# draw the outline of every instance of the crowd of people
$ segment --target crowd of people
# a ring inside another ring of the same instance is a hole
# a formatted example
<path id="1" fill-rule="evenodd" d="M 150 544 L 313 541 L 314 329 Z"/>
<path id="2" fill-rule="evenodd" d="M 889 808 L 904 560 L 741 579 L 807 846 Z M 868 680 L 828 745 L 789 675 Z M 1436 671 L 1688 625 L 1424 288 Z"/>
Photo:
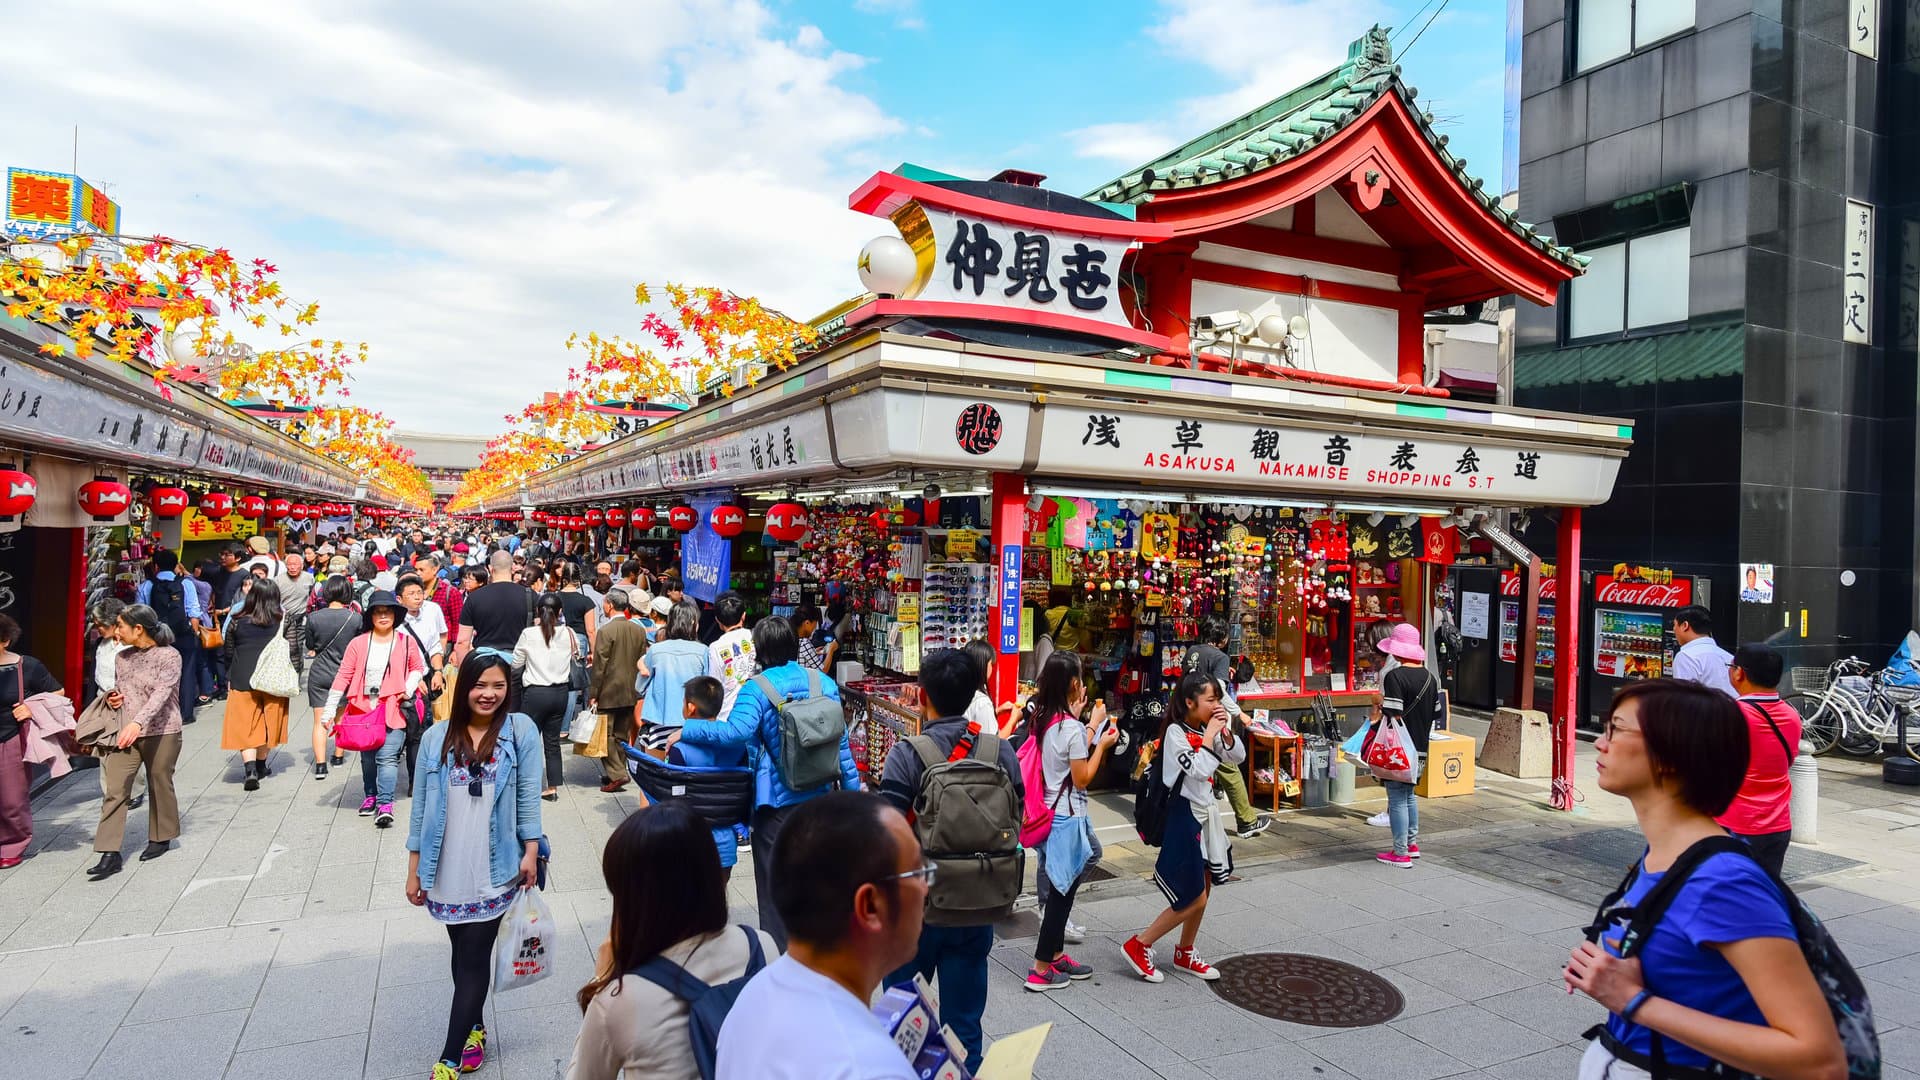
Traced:
<path id="1" fill-rule="evenodd" d="M 542 803 L 559 797 L 566 746 L 600 748 L 599 790 L 622 792 L 643 760 L 686 781 L 652 790 L 614 830 L 601 856 L 613 914 L 592 978 L 577 994 L 584 1015 L 568 1077 L 915 1077 L 914 1069 L 868 1006 L 877 988 L 928 979 L 969 1068 L 981 1063 L 995 924 L 1012 914 L 1033 852 L 1041 923 L 1023 988 L 1054 993 L 1096 973 L 1066 950 L 1087 937 L 1072 921 L 1073 901 L 1102 854 L 1086 795 L 1120 738 L 1077 652 L 1056 648 L 1038 665 L 1032 697 L 998 707 L 986 693 L 996 655 L 982 643 L 925 653 L 918 676 L 920 732 L 895 743 L 876 777 L 857 769 L 835 679 L 833 621 L 811 606 L 752 621 L 735 593 L 698 606 L 669 571 L 507 535 L 488 540 L 419 533 L 338 538 L 279 557 L 257 538 L 183 574 L 171 552 L 158 553 L 132 604 L 102 600 L 89 613 L 98 641 L 77 740 L 103 760 L 94 881 L 121 873 L 126 815 L 144 800 L 149 812 L 144 861 L 165 855 L 182 829 L 172 772 L 198 707 L 225 700 L 221 737 L 244 791 L 258 790 L 289 738 L 289 699 L 304 693 L 314 713 L 311 768 L 316 779 L 359 753 L 365 818 L 390 828 L 406 781 L 406 898 L 448 929 L 453 993 L 436 1080 L 481 1068 L 488 1053 L 483 1014 L 502 917 L 517 894 L 543 880 Z M 1581 1068 L 1583 1078 L 1726 1066 L 1762 1075 L 1840 1076 L 1858 1041 L 1828 1010 L 1829 985 L 1802 952 L 1809 931 L 1780 876 L 1791 826 L 1787 799 L 1801 722 L 1777 695 L 1782 658 L 1761 644 L 1719 651 L 1703 608 L 1681 612 L 1685 679 L 1641 680 L 1618 693 L 1598 745 L 1600 787 L 1630 800 L 1649 847 L 1565 965 L 1566 984 L 1609 1010 Z M 1163 798 L 1153 878 L 1167 906 L 1116 950 L 1116 962 L 1150 983 L 1165 979 L 1153 950 L 1171 933 L 1173 971 L 1210 982 L 1220 973 L 1195 950 L 1213 887 L 1233 879 L 1230 834 L 1254 836 L 1270 823 L 1242 806 L 1246 731 L 1225 651 L 1201 649 L 1168 695 L 1163 725 L 1140 758 Z M 64 690 L 39 661 L 11 651 L 21 629 L 0 615 L 0 869 L 19 864 L 33 835 L 20 777 L 36 715 Z M 1382 641 L 1387 662 L 1371 728 L 1407 727 L 1418 777 L 1439 694 L 1416 637 Z M 1420 858 L 1414 778 L 1385 778 L 1394 846 L 1377 860 L 1403 870 Z M 726 882 L 745 849 L 751 849 L 758 927 L 728 925 Z M 599 740 L 577 737 L 580 715 L 598 717 Z"/>

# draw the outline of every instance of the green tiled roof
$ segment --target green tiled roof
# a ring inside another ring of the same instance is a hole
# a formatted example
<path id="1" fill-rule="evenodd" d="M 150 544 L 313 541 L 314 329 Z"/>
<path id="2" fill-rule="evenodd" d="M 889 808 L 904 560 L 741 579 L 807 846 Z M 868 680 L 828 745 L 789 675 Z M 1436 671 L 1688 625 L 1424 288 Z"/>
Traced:
<path id="1" fill-rule="evenodd" d="M 1602 383 L 1619 386 L 1634 386 L 1740 374 L 1744 369 L 1744 327 L 1737 323 L 1689 329 L 1681 332 L 1560 349 L 1522 350 L 1515 356 L 1514 383 L 1515 390 L 1537 389 L 1582 383 Z"/>
<path id="2" fill-rule="evenodd" d="M 1402 81 L 1400 68 L 1393 64 L 1387 29 L 1377 25 L 1351 44 L 1344 65 L 1103 185 L 1084 197 L 1096 201 L 1136 204 L 1149 201 L 1156 192 L 1181 191 L 1239 179 L 1273 167 L 1314 148 L 1356 120 L 1388 93 L 1398 94 L 1417 121 L 1425 138 L 1465 190 L 1489 213 L 1537 249 L 1570 266 L 1584 267 L 1587 259 L 1553 243 L 1500 205 L 1497 196 L 1486 191 L 1482 181 L 1466 174 L 1466 162 L 1447 151 L 1447 137 L 1433 130 L 1432 117 L 1417 106 L 1415 89 Z"/>

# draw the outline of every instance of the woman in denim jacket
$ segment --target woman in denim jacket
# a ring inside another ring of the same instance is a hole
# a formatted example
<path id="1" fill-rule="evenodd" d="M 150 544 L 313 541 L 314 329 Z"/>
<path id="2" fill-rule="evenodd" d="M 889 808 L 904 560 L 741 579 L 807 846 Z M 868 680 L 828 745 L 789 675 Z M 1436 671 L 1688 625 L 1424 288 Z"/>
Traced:
<path id="1" fill-rule="evenodd" d="M 666 748 L 669 735 L 684 724 L 684 688 L 687 681 L 695 677 L 708 675 L 709 649 L 697 640 L 700 617 L 699 608 L 689 600 L 672 607 L 665 620 L 662 636 L 651 645 L 640 661 L 636 690 L 641 694 L 640 717 L 644 722 L 639 741 L 645 749 L 659 753 Z"/>
<path id="2" fill-rule="evenodd" d="M 542 749 L 540 731 L 526 715 L 507 711 L 510 664 L 495 652 L 473 652 L 460 664 L 449 721 L 431 727 L 421 739 L 407 845 L 410 855 L 405 895 L 447 927 L 452 947 L 453 996 L 444 1050 L 432 1073 L 433 1080 L 451 1080 L 484 1064 L 486 1031 L 480 1020 L 490 980 L 490 957 L 501 918 L 518 889 L 536 885 L 541 824 Z"/>

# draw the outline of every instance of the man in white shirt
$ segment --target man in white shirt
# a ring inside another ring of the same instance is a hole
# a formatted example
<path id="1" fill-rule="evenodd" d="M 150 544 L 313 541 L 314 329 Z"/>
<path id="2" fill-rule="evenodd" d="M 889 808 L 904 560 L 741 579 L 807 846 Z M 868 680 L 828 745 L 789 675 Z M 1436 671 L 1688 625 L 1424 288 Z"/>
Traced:
<path id="1" fill-rule="evenodd" d="M 405 627 L 415 635 L 427 656 L 432 674 L 430 684 L 431 690 L 438 691 L 444 687 L 444 664 L 449 628 L 439 604 L 427 601 L 424 583 L 419 576 L 411 574 L 400 580 L 399 599 L 406 610 Z"/>
<path id="2" fill-rule="evenodd" d="M 719 1080 L 914 1080 L 916 1073 L 868 1004 L 883 977 L 915 956 L 929 889 L 928 867 L 914 834 L 903 816 L 876 795 L 841 791 L 812 799 L 799 806 L 783 823 L 773 855 L 773 901 L 789 935 L 788 952 L 750 980 L 729 1012 L 719 1036 L 716 1074 Z"/>
<path id="3" fill-rule="evenodd" d="M 723 632 L 709 647 L 709 674 L 722 682 L 725 692 L 721 718 L 729 716 L 740 687 L 757 672 L 751 631 L 744 628 L 745 604 L 737 594 L 730 591 L 721 594 L 713 606 L 713 616 Z"/>
<path id="4" fill-rule="evenodd" d="M 1674 637 L 1681 644 L 1675 656 L 1672 677 L 1709 687 L 1736 699 L 1739 695 L 1730 682 L 1729 669 L 1734 657 L 1713 640 L 1710 611 L 1699 605 L 1688 605 L 1674 614 Z"/>

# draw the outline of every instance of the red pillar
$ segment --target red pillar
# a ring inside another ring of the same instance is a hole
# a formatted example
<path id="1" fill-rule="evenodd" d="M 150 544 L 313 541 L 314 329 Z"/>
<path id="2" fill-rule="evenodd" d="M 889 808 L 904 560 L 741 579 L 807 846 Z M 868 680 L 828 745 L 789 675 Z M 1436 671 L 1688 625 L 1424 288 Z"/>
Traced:
<path id="1" fill-rule="evenodd" d="M 1423 296 L 1409 296 L 1402 300 L 1398 315 L 1397 380 L 1401 385 L 1425 386 L 1425 305 Z"/>
<path id="2" fill-rule="evenodd" d="M 1553 784 L 1551 802 L 1553 809 L 1572 810 L 1577 721 L 1580 713 L 1577 679 L 1580 655 L 1580 539 L 1582 511 L 1579 507 L 1562 508 L 1557 538 L 1554 689 L 1553 720 Z"/>
<path id="3" fill-rule="evenodd" d="M 991 691 L 996 706 L 1013 702 L 1018 691 L 1020 598 L 1021 594 L 1020 566 L 1024 545 L 1025 510 L 1027 499 L 1025 478 L 1019 474 L 995 473 L 992 478 L 991 542 L 1000 567 L 999 592 L 990 623 L 996 652 Z"/>

